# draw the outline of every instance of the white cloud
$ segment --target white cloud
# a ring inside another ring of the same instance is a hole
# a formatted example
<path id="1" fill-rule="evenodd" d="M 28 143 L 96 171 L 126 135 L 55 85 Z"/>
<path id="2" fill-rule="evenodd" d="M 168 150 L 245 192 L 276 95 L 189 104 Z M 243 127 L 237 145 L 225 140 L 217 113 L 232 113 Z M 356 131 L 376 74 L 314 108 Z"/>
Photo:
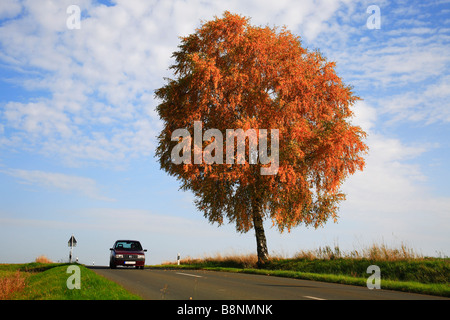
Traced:
<path id="1" fill-rule="evenodd" d="M 46 136 L 53 135 L 70 136 L 72 132 L 68 117 L 62 110 L 58 110 L 58 108 L 50 106 L 43 101 L 41 102 L 33 102 L 25 104 L 21 103 L 11 102 L 5 106 L 4 115 L 10 126 L 15 129 L 24 131 L 33 136 Z"/>
<path id="2" fill-rule="evenodd" d="M 427 125 L 438 122 L 442 122 L 446 123 L 450 122 L 450 109 L 447 104 L 450 98 L 450 76 L 443 76 L 436 82 L 422 86 L 419 90 L 399 94 L 382 101 L 382 111 L 393 115 L 389 121 L 391 124 L 395 122 L 405 120 L 413 122 L 419 122 Z"/>
<path id="3" fill-rule="evenodd" d="M 352 124 L 360 126 L 365 132 L 371 132 L 377 120 L 377 112 L 375 108 L 370 106 L 364 101 L 357 101 L 352 109 L 354 116 L 352 120 Z"/>
<path id="4" fill-rule="evenodd" d="M 436 44 L 431 45 L 428 43 L 418 42 L 409 36 L 404 38 L 391 40 L 381 46 L 379 42 L 370 43 L 363 42 L 351 50 L 336 54 L 336 58 L 341 68 L 352 83 L 363 89 L 382 87 L 381 88 L 410 86 L 440 75 L 447 69 L 450 64 L 450 58 L 442 53 L 448 50 L 448 45 L 442 44 L 438 42 L 438 37 L 432 37 L 436 40 Z"/>
<path id="5" fill-rule="evenodd" d="M 344 184 L 343 189 L 347 196 L 347 200 L 342 204 L 341 215 L 343 222 L 358 227 L 352 231 L 372 238 L 387 237 L 393 234 L 417 250 L 425 250 L 427 254 L 435 254 L 434 250 L 442 249 L 448 246 L 447 227 L 450 222 L 450 217 L 447 213 L 450 209 L 450 198 L 435 196 L 426 184 L 428 178 L 423 172 L 423 167 L 414 159 L 432 150 L 433 146 L 428 143 L 415 143 L 407 144 L 399 139 L 386 136 L 380 133 L 376 125 L 379 111 L 365 102 L 358 102 L 355 106 L 355 116 L 353 123 L 360 126 L 368 132 L 368 138 L 366 142 L 370 148 L 364 171 L 355 173 Z"/>
<path id="6" fill-rule="evenodd" d="M 65 25 L 67 14 L 65 10 L 71 1 L 52 3 L 26 2 L 27 12 L 22 18 L 5 24 L 0 37 L 0 41 L 6 49 L 2 54 L 4 60 L 14 61 L 17 66 L 30 72 L 24 84 L 29 90 L 44 90 L 50 92 L 50 96 L 31 102 L 8 102 L 2 114 L 6 126 L 14 129 L 15 138 L 26 148 L 43 151 L 74 163 L 89 160 L 108 162 L 135 156 L 148 156 L 153 148 L 151 141 L 157 135 L 152 129 L 157 121 L 155 114 L 144 112 L 148 107 L 148 99 L 140 101 L 140 97 L 151 94 L 160 78 L 163 62 L 166 68 L 170 56 L 167 51 L 153 51 L 157 38 L 157 28 L 148 28 L 150 19 L 136 19 L 135 14 L 143 14 L 134 7 L 118 7 L 92 6 L 86 1 L 79 4 L 82 9 L 87 9 L 89 17 L 82 20 L 82 30 L 68 30 Z M 2 139 L 5 144 L 14 137 L 9 136 Z M 148 136 L 144 144 L 143 135 Z M 166 55 L 162 60 L 158 55 Z"/>
<path id="7" fill-rule="evenodd" d="M 65 164 L 74 165 L 88 161 L 98 162 L 125 161 L 132 157 L 145 157 L 152 154 L 159 120 L 155 112 L 148 112 L 149 107 L 154 109 L 153 90 L 161 86 L 164 76 L 170 76 L 167 69 L 171 62 L 171 53 L 177 49 L 179 36 L 194 32 L 202 20 L 211 19 L 214 15 L 221 16 L 224 10 L 228 10 L 249 16 L 254 24 L 278 24 L 296 28 L 301 26 L 307 38 L 312 39 L 325 29 L 324 23 L 345 1 L 283 1 L 277 4 L 271 1 L 257 2 L 226 1 L 206 4 L 202 1 L 162 1 L 158 2 L 126 1 L 118 0 L 114 6 L 94 5 L 87 0 L 76 3 L 86 15 L 81 21 L 81 30 L 68 30 L 66 24 L 67 15 L 66 8 L 73 3 L 67 0 L 58 2 L 46 1 L 24 1 L 25 13 L 17 19 L 8 21 L 0 27 L 0 43 L 4 49 L 0 58 L 23 71 L 27 76 L 23 84 L 29 90 L 43 90 L 50 93 L 36 101 L 10 101 L 0 114 L 6 129 L 13 127 L 14 131 L 3 130 L 2 144 L 7 144 L 14 139 L 18 148 L 23 147 L 60 158 Z"/>
<path id="8" fill-rule="evenodd" d="M 59 173 L 47 172 L 35 170 L 9 169 L 7 170 L 0 171 L 18 179 L 23 183 L 37 186 L 52 190 L 57 190 L 68 193 L 74 193 L 94 199 L 104 201 L 113 201 L 115 200 L 102 195 L 98 186 L 94 179 Z"/>
<path id="9" fill-rule="evenodd" d="M 0 19 L 11 18 L 16 16 L 20 13 L 22 9 L 21 4 L 14 0 L 4 0 L 0 2 Z"/>

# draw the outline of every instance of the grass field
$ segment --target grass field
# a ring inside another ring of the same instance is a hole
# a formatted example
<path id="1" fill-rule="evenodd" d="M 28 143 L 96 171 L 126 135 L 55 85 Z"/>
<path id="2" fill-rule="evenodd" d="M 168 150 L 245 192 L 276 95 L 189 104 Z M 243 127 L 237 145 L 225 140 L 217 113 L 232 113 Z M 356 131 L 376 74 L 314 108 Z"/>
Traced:
<path id="1" fill-rule="evenodd" d="M 71 264 L 65 264 L 43 263 L 36 262 L 25 264 L 6 264 L 0 265 L 0 300 L 135 300 L 141 298 L 130 293 L 117 284 L 95 273 L 82 265 L 77 265 L 80 269 L 80 289 L 69 289 L 67 285 L 67 280 L 73 273 L 67 273 L 67 269 Z"/>

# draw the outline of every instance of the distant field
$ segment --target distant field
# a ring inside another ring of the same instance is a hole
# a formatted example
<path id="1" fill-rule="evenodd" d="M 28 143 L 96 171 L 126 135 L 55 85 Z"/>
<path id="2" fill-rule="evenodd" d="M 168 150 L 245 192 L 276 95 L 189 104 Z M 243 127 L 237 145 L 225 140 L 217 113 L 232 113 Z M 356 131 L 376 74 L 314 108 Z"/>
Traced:
<path id="1" fill-rule="evenodd" d="M 38 263 L 37 262 L 25 264 L 4 264 L 0 265 L 0 300 L 133 300 L 141 298 L 130 293 L 117 284 L 93 272 L 82 265 L 79 265 L 81 278 L 80 285 L 80 289 L 69 289 L 66 283 L 71 274 L 67 273 L 67 269 L 71 264 Z"/>
<path id="2" fill-rule="evenodd" d="M 367 273 L 368 266 L 375 265 L 379 267 L 381 272 L 381 288 L 450 297 L 450 258 L 433 258 L 420 256 L 403 246 L 396 249 L 388 248 L 383 245 L 375 245 L 363 250 L 344 253 L 337 247 L 333 248 L 327 247 L 311 251 L 301 251 L 292 258 L 274 257 L 261 269 L 256 269 L 257 259 L 256 255 L 235 255 L 182 259 L 180 267 L 173 262 L 164 263 L 161 267 L 194 268 L 225 271 L 254 273 L 303 279 L 323 281 L 364 286 L 367 286 L 367 278 L 371 275 Z"/>

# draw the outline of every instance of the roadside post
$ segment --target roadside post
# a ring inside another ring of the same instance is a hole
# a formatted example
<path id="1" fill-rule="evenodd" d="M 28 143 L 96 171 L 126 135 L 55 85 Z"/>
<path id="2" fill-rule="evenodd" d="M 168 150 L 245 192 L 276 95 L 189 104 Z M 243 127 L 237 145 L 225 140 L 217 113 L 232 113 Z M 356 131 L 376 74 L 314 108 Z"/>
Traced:
<path id="1" fill-rule="evenodd" d="M 72 235 L 68 242 L 68 246 L 70 247 L 69 260 L 70 263 L 72 263 L 73 251 L 73 247 L 76 246 L 77 243 L 76 238 L 75 240 L 73 233 Z M 77 259 L 78 261 L 78 258 Z"/>
<path id="2" fill-rule="evenodd" d="M 180 265 L 180 253 L 178 253 L 177 256 L 177 265 Z"/>

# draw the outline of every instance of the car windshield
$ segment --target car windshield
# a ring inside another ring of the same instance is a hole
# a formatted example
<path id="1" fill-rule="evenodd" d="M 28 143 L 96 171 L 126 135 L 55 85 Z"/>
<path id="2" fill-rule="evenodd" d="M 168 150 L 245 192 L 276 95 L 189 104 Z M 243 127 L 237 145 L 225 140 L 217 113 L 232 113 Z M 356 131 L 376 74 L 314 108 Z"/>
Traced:
<path id="1" fill-rule="evenodd" d="M 129 251 L 141 251 L 142 249 L 141 244 L 137 241 L 118 241 L 117 243 L 116 241 L 115 249 Z"/>

